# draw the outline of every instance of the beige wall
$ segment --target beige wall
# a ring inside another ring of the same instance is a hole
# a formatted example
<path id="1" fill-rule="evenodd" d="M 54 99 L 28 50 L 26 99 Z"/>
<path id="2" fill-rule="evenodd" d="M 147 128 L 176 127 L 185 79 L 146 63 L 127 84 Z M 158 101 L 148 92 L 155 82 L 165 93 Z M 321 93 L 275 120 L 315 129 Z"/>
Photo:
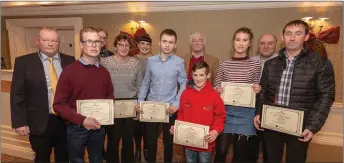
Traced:
<path id="1" fill-rule="evenodd" d="M 207 52 L 215 56 L 221 60 L 228 58 L 230 53 L 233 34 L 236 29 L 245 26 L 251 28 L 254 34 L 254 38 L 251 50 L 251 55 L 255 55 L 257 47 L 257 40 L 259 36 L 266 32 L 270 32 L 276 34 L 279 38 L 284 25 L 289 21 L 295 19 L 299 19 L 306 16 L 315 16 L 320 17 L 325 16 L 331 18 L 327 21 L 329 25 L 322 28 L 326 30 L 329 26 L 342 24 L 342 7 L 319 7 L 315 8 L 282 8 L 260 9 L 220 10 L 222 11 L 194 11 L 172 12 L 156 12 L 146 13 L 143 19 L 148 22 L 145 26 L 146 31 L 150 34 L 153 40 L 153 51 L 158 52 L 158 41 L 160 32 L 167 27 L 176 30 L 178 36 L 177 49 L 177 54 L 183 54 L 189 51 L 189 34 L 196 31 L 202 32 L 206 37 L 206 46 Z M 84 26 L 93 26 L 103 28 L 109 32 L 109 48 L 113 50 L 113 43 L 114 39 L 121 29 L 126 28 L 125 24 L 133 17 L 133 14 L 124 13 L 126 14 L 108 14 L 86 15 L 79 15 L 61 16 L 64 17 L 82 16 L 83 20 Z M 342 36 L 339 43 L 331 45 L 325 44 L 329 56 L 335 68 L 336 82 L 336 102 L 343 102 L 342 89 Z M 34 16 L 37 17 L 62 17 L 60 16 Z M 19 18 L 17 17 L 5 17 L 8 18 Z"/>

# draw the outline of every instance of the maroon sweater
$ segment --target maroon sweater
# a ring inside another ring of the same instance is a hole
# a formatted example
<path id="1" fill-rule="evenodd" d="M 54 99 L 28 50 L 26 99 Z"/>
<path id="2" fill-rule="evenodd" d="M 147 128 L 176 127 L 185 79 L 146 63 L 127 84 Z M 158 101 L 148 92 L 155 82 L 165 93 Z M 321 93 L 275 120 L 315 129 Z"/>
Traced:
<path id="1" fill-rule="evenodd" d="M 95 99 L 114 99 L 114 91 L 109 72 L 105 68 L 100 65 L 99 68 L 93 65 L 83 65 L 80 61 L 76 61 L 65 68 L 62 72 L 59 78 L 54 99 L 54 111 L 64 119 L 70 122 L 78 125 L 82 125 L 84 120 L 86 117 L 81 115 L 76 112 L 76 100 Z"/>

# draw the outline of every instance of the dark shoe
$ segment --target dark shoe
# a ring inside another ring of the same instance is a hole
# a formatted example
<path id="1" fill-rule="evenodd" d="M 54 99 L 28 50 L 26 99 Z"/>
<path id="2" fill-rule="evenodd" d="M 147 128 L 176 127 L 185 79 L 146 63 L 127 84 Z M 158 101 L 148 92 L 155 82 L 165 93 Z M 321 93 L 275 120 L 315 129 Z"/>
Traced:
<path id="1" fill-rule="evenodd" d="M 137 162 L 141 162 L 141 150 L 139 150 L 135 152 L 135 161 Z"/>
<path id="2" fill-rule="evenodd" d="M 146 149 L 144 149 L 144 158 L 148 163 L 148 150 Z"/>

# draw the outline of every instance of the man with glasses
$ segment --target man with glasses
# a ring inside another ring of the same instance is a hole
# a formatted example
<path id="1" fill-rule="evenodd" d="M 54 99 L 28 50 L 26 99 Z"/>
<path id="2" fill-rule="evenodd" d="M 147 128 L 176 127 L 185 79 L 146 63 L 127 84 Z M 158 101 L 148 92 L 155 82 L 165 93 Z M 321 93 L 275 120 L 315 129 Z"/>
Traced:
<path id="1" fill-rule="evenodd" d="M 69 162 L 67 148 L 66 127 L 61 117 L 56 115 L 52 106 L 57 80 L 64 68 L 75 61 L 74 57 L 64 54 L 58 52 L 59 44 L 60 43 L 58 34 L 56 29 L 45 27 L 40 30 L 36 39 L 36 43 L 40 51 L 22 56 L 16 58 L 15 62 L 10 96 L 11 114 L 12 126 L 18 135 L 23 136 L 29 136 L 29 139 L 32 149 L 35 153 L 35 162 L 50 162 L 50 156 L 54 146 L 54 150 L 55 162 Z"/>
<path id="2" fill-rule="evenodd" d="M 103 161 L 103 150 L 105 134 L 105 130 L 96 119 L 90 117 L 86 117 L 76 112 L 76 100 L 99 99 L 114 99 L 114 91 L 110 75 L 106 68 L 105 68 L 99 64 L 99 55 L 102 44 L 102 42 L 95 28 L 87 27 L 80 31 L 80 45 L 82 50 L 82 54 L 80 59 L 69 66 L 62 72 L 57 87 L 54 105 L 55 111 L 68 122 L 67 128 L 68 150 L 70 158 L 70 162 L 75 163 L 84 163 L 84 158 L 85 148 L 87 147 L 88 154 L 90 163 L 99 163 Z"/>
<path id="3" fill-rule="evenodd" d="M 98 28 L 97 30 L 102 42 L 102 46 L 100 54 L 100 57 L 104 58 L 102 57 L 113 56 L 114 54 L 114 53 L 108 49 L 107 50 L 108 36 L 107 30 L 106 32 L 104 29 Z"/>

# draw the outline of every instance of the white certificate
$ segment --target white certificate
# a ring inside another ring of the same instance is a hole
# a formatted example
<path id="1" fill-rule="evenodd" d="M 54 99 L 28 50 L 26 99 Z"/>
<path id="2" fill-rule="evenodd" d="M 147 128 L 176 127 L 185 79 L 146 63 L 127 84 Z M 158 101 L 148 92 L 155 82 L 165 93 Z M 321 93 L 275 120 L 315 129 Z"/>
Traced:
<path id="1" fill-rule="evenodd" d="M 137 104 L 137 100 L 125 100 L 115 99 L 114 106 L 114 118 L 125 118 L 136 117 L 136 110 L 135 108 Z"/>
<path id="2" fill-rule="evenodd" d="M 263 105 L 261 120 L 261 127 L 263 128 L 272 130 L 288 134 L 297 136 L 301 136 L 301 135 L 303 131 L 304 111 L 303 109 L 295 109 L 277 106 L 265 105 Z"/>
<path id="3" fill-rule="evenodd" d="M 84 116 L 89 117 L 95 118 L 101 125 L 113 125 L 114 123 L 113 110 L 114 112 L 114 105 L 113 107 L 114 101 L 111 99 L 94 99 L 90 100 L 77 100 L 77 113 L 78 113 Z"/>
<path id="4" fill-rule="evenodd" d="M 140 104 L 140 108 L 143 112 L 144 113 L 140 114 L 139 120 L 142 122 L 158 122 L 169 123 L 169 115 L 167 112 L 168 106 L 169 108 L 169 103 L 160 102 L 146 101 L 141 101 Z"/>
<path id="5" fill-rule="evenodd" d="M 205 137 L 209 132 L 209 126 L 202 125 L 188 122 L 180 121 L 176 120 L 175 122 L 174 129 L 174 143 L 187 146 L 205 149 L 208 149 L 208 142 L 205 141 Z"/>
<path id="6" fill-rule="evenodd" d="M 221 85 L 222 89 L 223 87 L 223 92 L 221 95 L 221 97 L 225 105 L 228 105 L 246 107 L 255 108 L 256 94 L 252 86 L 253 84 L 238 83 L 226 82 L 222 82 Z"/>

